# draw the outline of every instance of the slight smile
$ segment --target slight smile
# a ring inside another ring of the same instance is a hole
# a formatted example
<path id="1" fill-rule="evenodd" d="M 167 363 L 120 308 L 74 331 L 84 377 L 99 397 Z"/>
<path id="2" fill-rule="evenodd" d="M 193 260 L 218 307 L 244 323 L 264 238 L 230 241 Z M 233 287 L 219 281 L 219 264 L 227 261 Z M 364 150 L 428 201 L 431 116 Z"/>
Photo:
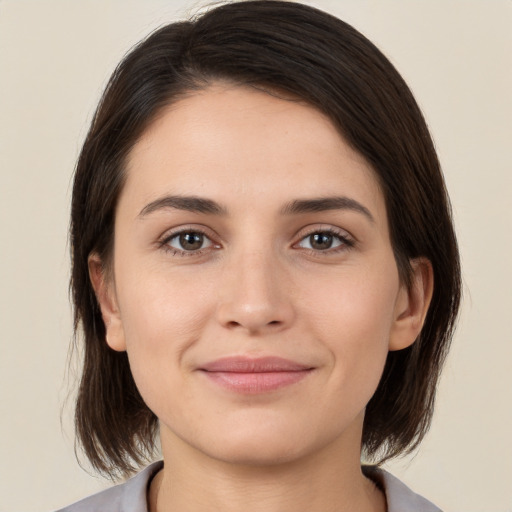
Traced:
<path id="1" fill-rule="evenodd" d="M 219 359 L 203 365 L 199 370 L 215 383 L 228 390 L 244 394 L 257 394 L 269 392 L 291 385 L 300 381 L 313 371 L 313 367 L 278 357 L 271 357 L 253 358 L 238 356 L 233 356 Z"/>

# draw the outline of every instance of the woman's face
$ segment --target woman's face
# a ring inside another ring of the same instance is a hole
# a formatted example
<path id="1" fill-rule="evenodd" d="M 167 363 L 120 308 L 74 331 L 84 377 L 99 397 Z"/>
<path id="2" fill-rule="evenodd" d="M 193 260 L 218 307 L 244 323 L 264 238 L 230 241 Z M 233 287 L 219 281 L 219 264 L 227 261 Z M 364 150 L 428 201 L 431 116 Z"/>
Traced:
<path id="1" fill-rule="evenodd" d="M 100 300 L 111 348 L 128 351 L 131 368 L 141 395 L 160 420 L 163 446 L 184 447 L 217 459 L 256 464 L 291 460 L 337 446 L 359 453 L 364 408 L 377 387 L 388 351 L 410 345 L 418 332 L 409 330 L 410 294 L 401 286 L 389 236 L 384 198 L 371 168 L 340 136 L 330 121 L 316 109 L 295 101 L 287 101 L 253 89 L 220 84 L 190 95 L 164 110 L 133 148 L 127 166 L 127 179 L 116 211 L 113 277 L 104 283 L 95 271 L 97 261 L 91 258 L 91 274 Z"/>

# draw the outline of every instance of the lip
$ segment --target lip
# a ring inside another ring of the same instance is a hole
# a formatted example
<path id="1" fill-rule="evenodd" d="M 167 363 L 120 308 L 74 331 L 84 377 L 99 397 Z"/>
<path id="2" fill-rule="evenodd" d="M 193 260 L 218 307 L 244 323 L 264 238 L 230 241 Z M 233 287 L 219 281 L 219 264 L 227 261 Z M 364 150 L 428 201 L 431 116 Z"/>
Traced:
<path id="1" fill-rule="evenodd" d="M 314 369 L 313 367 L 279 357 L 266 357 L 254 358 L 236 356 L 219 359 L 202 365 L 199 369 L 209 380 L 225 389 L 239 393 L 248 394 L 257 394 L 271 392 L 297 383 L 310 374 Z"/>

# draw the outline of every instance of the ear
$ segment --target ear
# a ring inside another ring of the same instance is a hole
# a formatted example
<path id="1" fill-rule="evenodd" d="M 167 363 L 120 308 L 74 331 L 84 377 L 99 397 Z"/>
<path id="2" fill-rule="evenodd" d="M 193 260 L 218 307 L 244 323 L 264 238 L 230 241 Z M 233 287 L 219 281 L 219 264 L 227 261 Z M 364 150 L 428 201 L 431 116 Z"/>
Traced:
<path id="1" fill-rule="evenodd" d="M 431 301 L 433 290 L 433 269 L 430 261 L 425 258 L 418 258 L 411 261 L 412 273 L 410 287 L 403 285 L 399 293 L 395 306 L 394 316 L 394 321 L 390 335 L 389 348 L 390 351 L 400 350 L 412 345 L 420 333 Z"/>
<path id="2" fill-rule="evenodd" d="M 113 278 L 106 271 L 101 259 L 97 253 L 90 253 L 88 260 L 89 276 L 101 310 L 103 321 L 105 325 L 107 343 L 113 350 L 120 351 L 125 351 L 126 349 L 124 330 L 117 302 Z"/>

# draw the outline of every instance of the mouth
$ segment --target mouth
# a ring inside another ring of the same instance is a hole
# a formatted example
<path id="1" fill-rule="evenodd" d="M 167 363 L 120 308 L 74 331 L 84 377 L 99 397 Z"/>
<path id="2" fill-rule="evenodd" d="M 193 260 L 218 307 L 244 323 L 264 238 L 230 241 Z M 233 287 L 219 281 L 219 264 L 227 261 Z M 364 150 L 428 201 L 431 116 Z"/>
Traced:
<path id="1" fill-rule="evenodd" d="M 219 359 L 208 363 L 199 369 L 209 380 L 227 390 L 245 394 L 257 394 L 271 392 L 298 383 L 310 374 L 315 368 L 297 362 L 277 357 L 271 357 L 253 358 L 236 356 Z"/>

